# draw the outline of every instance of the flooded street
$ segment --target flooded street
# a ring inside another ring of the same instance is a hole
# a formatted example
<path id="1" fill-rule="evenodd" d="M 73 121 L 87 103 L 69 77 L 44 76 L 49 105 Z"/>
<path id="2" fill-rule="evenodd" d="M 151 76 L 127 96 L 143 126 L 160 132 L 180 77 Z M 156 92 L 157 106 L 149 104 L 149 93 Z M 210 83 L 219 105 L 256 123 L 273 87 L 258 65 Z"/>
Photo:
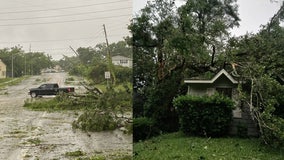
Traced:
<path id="1" fill-rule="evenodd" d="M 31 98 L 27 93 L 29 88 L 37 87 L 41 84 L 50 82 L 54 83 L 58 83 L 60 87 L 70 86 L 74 86 L 76 92 L 83 88 L 79 86 L 69 85 L 64 84 L 65 78 L 67 78 L 66 73 L 46 73 L 40 76 L 34 76 L 21 82 L 20 84 L 14 86 L 10 86 L 0 91 L 0 160 L 32 160 L 37 159 L 41 160 L 58 159 L 74 159 L 74 157 L 68 157 L 65 153 L 80 151 L 86 154 L 85 156 L 102 155 L 114 155 L 119 154 L 132 155 L 132 136 L 124 134 L 118 130 L 107 132 L 88 133 L 72 129 L 72 122 L 78 118 L 78 111 L 64 111 L 56 112 L 34 111 L 23 108 L 24 101 Z"/>

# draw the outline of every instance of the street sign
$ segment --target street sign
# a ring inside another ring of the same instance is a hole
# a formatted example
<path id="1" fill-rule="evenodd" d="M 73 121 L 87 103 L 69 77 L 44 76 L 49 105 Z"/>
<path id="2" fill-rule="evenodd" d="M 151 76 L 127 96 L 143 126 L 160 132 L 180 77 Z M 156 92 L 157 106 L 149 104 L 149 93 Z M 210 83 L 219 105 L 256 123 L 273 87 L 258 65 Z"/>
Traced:
<path id="1" fill-rule="evenodd" d="M 105 73 L 105 79 L 110 79 L 110 73 L 111 72 L 107 71 Z"/>

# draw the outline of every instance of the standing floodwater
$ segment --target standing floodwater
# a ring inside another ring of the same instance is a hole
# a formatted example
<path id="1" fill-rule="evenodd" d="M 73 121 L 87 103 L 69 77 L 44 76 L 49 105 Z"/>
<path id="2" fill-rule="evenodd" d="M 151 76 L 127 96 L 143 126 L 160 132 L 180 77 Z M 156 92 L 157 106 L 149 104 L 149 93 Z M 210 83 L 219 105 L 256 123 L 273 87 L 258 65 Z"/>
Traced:
<path id="1" fill-rule="evenodd" d="M 23 108 L 24 101 L 31 98 L 27 93 L 29 88 L 32 88 L 40 85 L 42 81 L 54 83 L 58 83 L 60 86 L 64 86 L 64 82 L 66 77 L 66 73 L 47 73 L 40 76 L 35 76 L 23 81 L 19 84 L 14 86 L 8 86 L 7 88 L 0 90 L 0 160 L 8 160 L 51 159 L 73 159 L 71 156 L 78 154 L 83 156 L 90 157 L 95 155 L 99 155 L 103 156 L 108 155 L 117 155 L 121 154 L 130 155 L 132 154 L 132 136 L 125 134 L 118 130 L 107 132 L 86 133 L 79 130 L 72 130 L 72 122 L 78 118 L 78 111 L 61 111 L 57 112 L 33 111 Z M 76 91 L 80 91 L 80 87 L 75 85 Z"/>

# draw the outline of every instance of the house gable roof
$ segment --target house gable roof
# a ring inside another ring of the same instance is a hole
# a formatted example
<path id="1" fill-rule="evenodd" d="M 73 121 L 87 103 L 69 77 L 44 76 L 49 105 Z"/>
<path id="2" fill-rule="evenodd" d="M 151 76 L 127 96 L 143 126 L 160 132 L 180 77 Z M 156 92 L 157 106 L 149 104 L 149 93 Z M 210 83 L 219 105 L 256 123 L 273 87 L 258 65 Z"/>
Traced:
<path id="1" fill-rule="evenodd" d="M 112 59 L 113 60 L 130 60 L 132 59 L 124 56 L 118 55 L 117 56 L 113 56 Z"/>
<path id="2" fill-rule="evenodd" d="M 194 84 L 194 83 L 197 84 L 211 84 L 215 82 L 218 78 L 224 74 L 233 84 L 238 84 L 238 80 L 237 82 L 228 72 L 223 69 L 217 73 L 211 80 L 184 80 L 185 83 Z"/>

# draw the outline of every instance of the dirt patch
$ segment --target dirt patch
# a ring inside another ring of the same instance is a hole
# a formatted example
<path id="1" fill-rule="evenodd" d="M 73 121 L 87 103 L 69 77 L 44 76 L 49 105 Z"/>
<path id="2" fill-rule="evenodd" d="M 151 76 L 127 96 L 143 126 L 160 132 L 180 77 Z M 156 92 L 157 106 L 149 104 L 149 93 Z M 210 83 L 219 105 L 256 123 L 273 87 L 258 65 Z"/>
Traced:
<path id="1" fill-rule="evenodd" d="M 72 129 L 72 122 L 78 118 L 78 112 L 74 111 L 49 112 L 35 111 L 28 110 L 22 107 L 26 99 L 30 98 L 27 94 L 29 88 L 36 87 L 42 83 L 47 83 L 40 80 L 43 80 L 49 82 L 59 83 L 60 86 L 65 86 L 64 83 L 65 78 L 67 77 L 65 73 L 51 73 L 38 76 L 34 76 L 15 86 L 8 87 L 0 91 L 0 129 L 0 159 L 22 160 L 37 159 L 72 159 L 65 154 L 79 151 L 85 154 L 83 156 L 103 155 L 101 156 L 119 154 L 132 155 L 132 135 L 127 135 L 118 130 L 112 131 L 110 132 L 88 133 Z M 80 90 L 81 86 L 75 86 L 75 90 Z"/>

